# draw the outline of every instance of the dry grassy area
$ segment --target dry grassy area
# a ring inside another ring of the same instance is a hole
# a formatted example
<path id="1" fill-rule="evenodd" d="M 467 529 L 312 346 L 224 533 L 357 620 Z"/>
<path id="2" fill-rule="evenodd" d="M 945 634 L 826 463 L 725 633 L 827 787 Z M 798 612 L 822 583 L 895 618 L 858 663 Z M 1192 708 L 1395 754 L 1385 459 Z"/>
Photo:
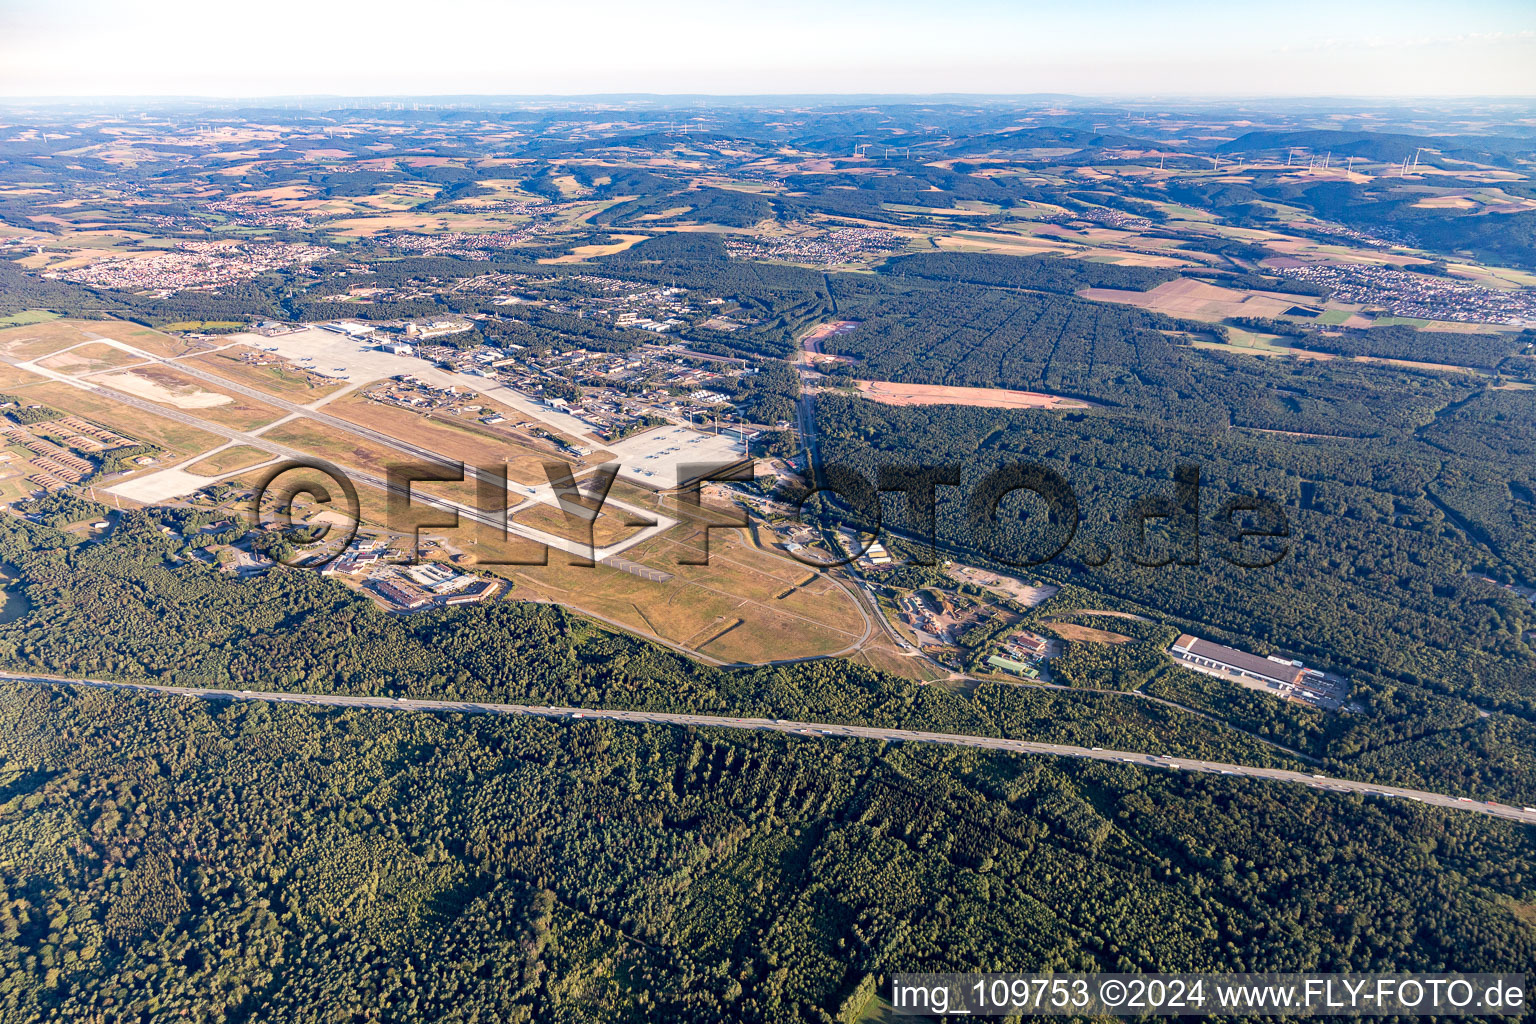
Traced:
<path id="1" fill-rule="evenodd" d="M 241 357 L 265 355 L 245 346 L 235 346 L 229 349 L 190 357 L 187 361 L 195 364 L 201 369 L 272 396 L 301 404 L 308 404 L 335 392 L 344 386 L 341 382 L 326 384 L 320 383 L 301 369 L 289 363 L 269 363 L 265 365 L 253 365 Z"/>
<path id="2" fill-rule="evenodd" d="M 1108 631 L 1071 623 L 1051 622 L 1043 627 L 1068 640 L 1104 644 L 1123 644 L 1135 642 L 1134 638 Z"/>
<path id="3" fill-rule="evenodd" d="M 210 476 L 220 475 L 260 464 L 274 457 L 261 449 L 243 445 L 237 445 L 217 452 L 184 467 L 189 472 Z"/>

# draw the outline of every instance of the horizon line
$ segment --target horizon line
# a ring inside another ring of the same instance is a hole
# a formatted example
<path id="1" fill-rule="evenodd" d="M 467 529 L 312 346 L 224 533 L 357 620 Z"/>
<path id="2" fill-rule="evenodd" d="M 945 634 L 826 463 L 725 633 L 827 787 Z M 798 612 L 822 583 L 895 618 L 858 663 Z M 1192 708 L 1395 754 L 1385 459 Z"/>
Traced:
<path id="1" fill-rule="evenodd" d="M 1128 93 L 930 91 L 924 92 L 700 92 L 608 91 L 587 93 L 405 92 L 202 93 L 42 94 L 0 95 L 0 104 L 54 102 L 209 101 L 218 102 L 257 101 L 346 101 L 539 100 L 690 99 L 748 100 L 761 99 L 843 99 L 876 100 L 918 99 L 1019 100 L 1076 100 L 1137 102 L 1172 101 L 1232 102 L 1262 100 L 1273 101 L 1388 101 L 1483 100 L 1536 102 L 1536 93 L 1234 93 L 1170 92 Z"/>

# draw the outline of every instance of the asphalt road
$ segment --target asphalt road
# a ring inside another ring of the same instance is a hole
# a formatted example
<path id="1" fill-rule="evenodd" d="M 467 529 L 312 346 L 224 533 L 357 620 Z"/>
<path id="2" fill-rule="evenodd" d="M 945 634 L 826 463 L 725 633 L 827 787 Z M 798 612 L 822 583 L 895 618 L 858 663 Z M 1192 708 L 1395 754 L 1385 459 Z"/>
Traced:
<path id="1" fill-rule="evenodd" d="M 0 679 L 44 685 L 84 686 L 172 694 L 210 700 L 261 700 L 293 704 L 407 711 L 537 716 L 546 718 L 599 719 L 638 724 L 778 731 L 798 736 L 855 738 L 893 742 L 933 743 L 1004 751 L 1012 753 L 1085 758 L 1157 769 L 1240 776 L 1297 784 L 1323 790 L 1421 802 L 1455 810 L 1467 811 L 1536 826 L 1536 808 L 1526 808 L 1400 787 L 1313 775 L 1289 770 L 1255 767 L 1154 754 L 953 733 L 770 719 L 645 711 L 517 705 L 482 702 L 218 689 L 80 679 L 0 672 Z"/>

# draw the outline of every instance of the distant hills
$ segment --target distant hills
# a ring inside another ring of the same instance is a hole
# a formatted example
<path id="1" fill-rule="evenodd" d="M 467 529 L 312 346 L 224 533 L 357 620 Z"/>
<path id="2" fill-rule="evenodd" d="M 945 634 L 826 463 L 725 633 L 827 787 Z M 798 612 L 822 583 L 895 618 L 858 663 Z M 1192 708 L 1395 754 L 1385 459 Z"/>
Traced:
<path id="1" fill-rule="evenodd" d="M 1427 136 L 1406 134 L 1325 130 L 1284 131 L 1266 130 L 1250 132 L 1216 147 L 1215 152 L 1222 154 L 1253 154 L 1267 152 L 1283 152 L 1291 148 L 1391 163 L 1413 158 L 1420 149 L 1426 150 L 1419 159 L 1435 162 L 1437 154 L 1457 159 L 1507 165 L 1514 156 L 1536 154 L 1536 140 L 1493 136 Z"/>

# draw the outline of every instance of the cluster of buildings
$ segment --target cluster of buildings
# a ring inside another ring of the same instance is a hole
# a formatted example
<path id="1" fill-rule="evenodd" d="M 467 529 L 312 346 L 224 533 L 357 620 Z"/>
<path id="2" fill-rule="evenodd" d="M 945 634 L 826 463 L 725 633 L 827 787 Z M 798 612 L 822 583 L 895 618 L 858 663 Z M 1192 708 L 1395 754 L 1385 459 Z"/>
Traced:
<path id="1" fill-rule="evenodd" d="M 183 242 L 173 251 L 105 259 L 62 272 L 44 272 L 44 277 L 62 278 L 76 283 L 128 291 L 150 291 L 168 294 L 183 290 L 211 288 L 230 283 L 249 280 L 267 272 L 322 259 L 335 253 L 328 247 L 283 242 L 241 243 Z"/>
<path id="2" fill-rule="evenodd" d="M 633 329 L 662 334 L 705 320 L 712 311 L 703 310 L 688 299 L 688 290 L 677 286 L 637 287 L 635 283 L 591 274 L 568 275 L 559 279 L 557 291 L 542 298 L 514 292 L 514 288 L 529 277 L 521 274 L 488 274 L 455 285 L 454 291 L 495 291 L 494 303 L 501 306 L 538 305 L 554 312 L 597 321 L 618 329 Z M 712 298 L 705 305 L 718 307 L 725 304 L 725 299 Z"/>
<path id="3" fill-rule="evenodd" d="M 989 666 L 1003 671 L 1033 679 L 1039 679 L 1040 670 L 1032 664 L 1002 655 L 994 654 L 987 657 L 986 662 Z"/>
<path id="4" fill-rule="evenodd" d="M 545 225 L 535 223 L 515 230 L 480 233 L 452 231 L 427 234 L 405 233 L 390 233 L 378 236 L 378 240 L 390 248 L 424 256 L 454 257 L 475 260 L 489 260 L 498 252 L 526 242 L 548 229 Z"/>
<path id="5" fill-rule="evenodd" d="M 473 416 L 482 425 L 508 431 L 519 430 L 545 438 L 578 457 L 591 451 L 563 441 L 549 432 L 539 423 L 531 419 L 511 419 L 494 407 L 475 402 L 478 393 L 452 385 L 439 385 L 405 373 L 374 385 L 364 392 L 365 397 L 381 403 L 418 411 L 438 410 L 461 416 Z"/>
<path id="6" fill-rule="evenodd" d="M 236 353 L 232 351 L 227 353 L 245 364 L 254 367 L 278 367 L 286 373 L 303 373 L 312 385 L 323 385 L 327 383 L 334 383 L 334 375 L 329 375 L 312 366 L 298 363 L 269 351 L 244 351 Z"/>
<path id="7" fill-rule="evenodd" d="M 617 353 L 577 349 L 541 354 L 516 352 L 507 360 L 493 362 L 495 380 L 584 421 L 596 435 L 608 441 L 617 440 L 639 427 L 660 422 L 718 422 L 733 403 L 737 379 L 757 372 L 738 360 L 701 361 L 684 352 L 661 348 Z M 472 353 L 458 358 L 468 361 L 477 358 Z"/>
<path id="8" fill-rule="evenodd" d="M 750 318 L 731 318 L 737 308 L 719 296 L 696 302 L 690 299 L 688 290 L 677 286 L 637 287 L 635 283 L 588 273 L 563 276 L 554 281 L 538 279 L 539 289 L 530 294 L 525 286 L 532 278 L 528 274 L 498 272 L 468 277 L 438 288 L 429 281 L 407 293 L 396 289 L 354 286 L 343 295 L 328 296 L 330 300 L 365 304 L 382 299 L 403 300 L 430 297 L 434 290 L 461 295 L 486 295 L 496 306 L 535 306 L 547 311 L 593 322 L 613 331 L 641 331 L 656 335 L 666 335 L 692 326 L 730 332 L 757 322 Z M 403 333 L 405 343 L 420 343 L 473 329 L 478 314 L 442 322 L 412 321 L 338 321 L 318 326 L 363 339 L 384 341 Z M 621 359 L 609 367 L 595 363 L 579 368 L 585 373 L 613 373 L 622 378 L 642 364 Z M 557 370 L 561 356 L 597 360 L 602 354 L 577 351 L 556 353 L 539 368 Z"/>
<path id="9" fill-rule="evenodd" d="M 1302 662 L 1273 656 L 1263 657 L 1181 633 L 1168 652 L 1177 664 L 1197 672 L 1237 682 L 1250 688 L 1269 692 L 1281 697 L 1329 709 L 1338 709 L 1347 697 L 1348 688 L 1345 680 L 1305 666 Z"/>
<path id="10" fill-rule="evenodd" d="M 1002 641 L 999 653 L 987 655 L 986 662 L 989 666 L 1011 674 L 1039 680 L 1041 673 L 1040 665 L 1051 656 L 1051 641 L 1046 638 L 1025 630 L 1020 630 L 1009 634 Z"/>
<path id="11" fill-rule="evenodd" d="M 432 607 L 449 607 L 482 602 L 495 596 L 501 590 L 501 582 L 458 571 L 439 562 L 428 562 L 399 567 L 385 560 L 389 552 L 381 539 L 356 542 L 338 557 L 322 568 L 322 576 L 347 577 L 376 594 L 395 610 L 412 611 Z"/>
<path id="12" fill-rule="evenodd" d="M 985 614 L 985 609 L 962 597 L 958 598 L 941 590 L 925 589 L 904 593 L 897 599 L 897 607 L 902 621 L 929 640 L 947 644 L 971 627 Z"/>
<path id="13" fill-rule="evenodd" d="M 328 576 L 361 574 L 380 564 L 388 552 L 382 540 L 356 541 L 338 557 L 325 565 L 321 570 L 322 575 Z"/>
<path id="14" fill-rule="evenodd" d="M 895 232 L 881 228 L 847 227 L 825 232 L 808 229 L 803 233 L 767 238 L 747 238 L 731 235 L 726 236 L 725 244 L 730 256 L 750 260 L 774 260 L 819 266 L 833 266 L 853 263 L 866 256 L 884 254 L 904 248 L 907 240 Z"/>
<path id="15" fill-rule="evenodd" d="M 865 549 L 860 561 L 861 567 L 868 571 L 881 571 L 895 567 L 892 556 L 880 541 L 874 539 Z"/>
<path id="16" fill-rule="evenodd" d="M 1333 301 L 1386 309 L 1391 315 L 1442 321 L 1498 324 L 1519 328 L 1536 327 L 1536 292 L 1529 289 L 1499 291 L 1453 279 L 1411 272 L 1390 267 L 1364 264 L 1336 264 L 1318 263 L 1277 268 L 1279 273 L 1324 285 L 1331 289 Z"/>
<path id="17" fill-rule="evenodd" d="M 44 492 L 51 492 L 84 479 L 95 471 L 95 466 L 79 453 L 93 454 L 136 443 L 111 431 L 72 416 L 33 425 L 6 426 L 3 432 L 6 449 L 0 449 L 0 464 L 15 469 L 18 457 L 22 463 L 16 475 L 26 474 L 28 482 Z M 4 403 L 0 408 L 15 407 L 15 403 Z"/>
<path id="18" fill-rule="evenodd" d="M 1074 212 L 1067 224 L 1074 220 L 1118 229 L 1138 231 L 1151 227 L 1152 223 L 1145 218 L 1125 211 L 1104 207 L 1097 207 L 1091 209 Z"/>
<path id="19" fill-rule="evenodd" d="M 645 330 L 654 333 L 665 333 L 689 324 L 698 310 L 681 297 L 686 294 L 684 289 L 675 286 L 627 293 L 617 300 L 617 308 L 608 311 L 615 326 L 620 328 Z"/>
<path id="20" fill-rule="evenodd" d="M 1020 630 L 1009 635 L 1004 641 L 1004 645 L 1010 652 L 1029 659 L 1038 660 L 1046 658 L 1051 642 L 1046 638 L 1031 632 Z"/>
<path id="21" fill-rule="evenodd" d="M 409 355 L 413 353 L 412 342 L 419 344 L 469 332 L 475 327 L 470 319 L 451 318 L 426 320 L 371 321 L 339 320 L 313 325 L 319 329 L 356 340 L 377 344 L 379 348 L 397 354 Z M 492 358 L 502 358 L 506 353 L 495 353 Z"/>
<path id="22" fill-rule="evenodd" d="M 1286 227 L 1304 234 L 1319 234 L 1340 237 L 1370 248 L 1389 248 L 1396 244 L 1355 229 L 1321 220 L 1287 222 Z"/>
<path id="23" fill-rule="evenodd" d="M 459 319 L 440 319 L 428 321 L 409 321 L 401 325 L 406 337 L 420 341 L 424 341 L 461 334 L 469 331 L 474 327 L 470 321 Z M 500 353 L 492 353 L 491 358 L 500 358 Z"/>
<path id="24" fill-rule="evenodd" d="M 452 385 L 438 385 L 409 374 L 398 376 L 372 386 L 363 394 L 369 399 L 380 403 L 417 411 L 439 410 L 461 416 L 473 416 L 480 424 L 508 431 L 518 430 L 544 437 L 577 455 L 588 453 L 561 441 L 532 419 L 511 419 L 493 407 L 477 403 L 475 392 Z"/>
<path id="25" fill-rule="evenodd" d="M 285 230 L 307 230 L 313 225 L 310 217 L 296 211 L 269 206 L 270 198 L 236 194 L 223 199 L 207 203 L 203 206 L 203 210 L 223 216 L 232 224 L 241 226 Z"/>

